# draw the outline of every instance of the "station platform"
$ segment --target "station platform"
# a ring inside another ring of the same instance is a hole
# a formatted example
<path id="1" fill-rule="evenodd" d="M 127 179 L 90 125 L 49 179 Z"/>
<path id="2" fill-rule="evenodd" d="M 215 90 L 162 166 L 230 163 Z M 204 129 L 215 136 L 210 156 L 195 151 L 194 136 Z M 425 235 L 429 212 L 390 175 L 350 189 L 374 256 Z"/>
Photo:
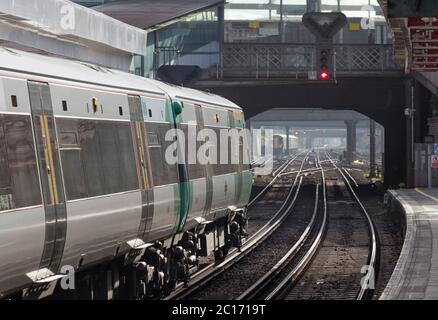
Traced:
<path id="1" fill-rule="evenodd" d="M 438 188 L 429 189 L 425 188 L 418 188 L 414 189 L 392 190 L 388 191 L 390 195 L 391 207 L 398 206 L 404 216 L 405 238 L 399 259 L 392 275 L 385 289 L 380 298 L 382 300 L 433 300 L 438 299 Z"/>

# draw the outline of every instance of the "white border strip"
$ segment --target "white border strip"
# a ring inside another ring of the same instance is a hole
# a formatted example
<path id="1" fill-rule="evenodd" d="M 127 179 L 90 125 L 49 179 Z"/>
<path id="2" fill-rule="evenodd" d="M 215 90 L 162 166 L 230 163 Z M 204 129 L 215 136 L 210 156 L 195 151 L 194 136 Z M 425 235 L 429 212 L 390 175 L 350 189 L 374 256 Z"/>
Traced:
<path id="1" fill-rule="evenodd" d="M 412 207 L 403 197 L 400 193 L 395 190 L 388 190 L 388 193 L 392 196 L 393 200 L 397 201 L 402 205 L 405 215 L 406 231 L 402 249 L 399 258 L 391 276 L 391 277 L 379 299 L 380 300 L 396 300 L 400 299 L 400 292 L 403 287 L 403 283 L 406 278 L 407 269 L 410 267 L 410 261 L 412 260 L 413 252 L 413 242 L 415 238 L 417 230 L 414 220 L 414 211 Z"/>

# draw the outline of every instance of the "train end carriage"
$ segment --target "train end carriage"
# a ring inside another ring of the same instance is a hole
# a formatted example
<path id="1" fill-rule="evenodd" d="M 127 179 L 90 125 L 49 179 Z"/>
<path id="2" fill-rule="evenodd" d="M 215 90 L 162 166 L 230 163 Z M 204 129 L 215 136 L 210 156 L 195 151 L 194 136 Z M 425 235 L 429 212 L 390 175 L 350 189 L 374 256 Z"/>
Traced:
<path id="1" fill-rule="evenodd" d="M 242 109 L 228 100 L 216 95 L 191 89 L 174 86 L 154 81 L 157 86 L 168 93 L 172 102 L 181 106 L 181 112 L 175 118 L 175 125 L 181 134 L 180 149 L 184 151 L 180 155 L 180 174 L 183 178 L 181 190 L 187 200 L 184 223 L 181 227 L 180 231 L 203 229 L 200 244 L 200 251 L 204 255 L 209 255 L 213 250 L 217 259 L 227 254 L 231 240 L 236 238 L 238 234 L 232 235 L 234 227 L 230 227 L 234 222 L 239 221 L 238 229 L 244 232 L 246 217 L 246 207 L 250 196 L 252 184 L 252 175 L 249 169 L 249 144 L 250 138 L 245 130 L 245 121 Z M 211 136 L 214 136 L 213 150 L 214 155 L 208 159 L 202 158 L 206 154 L 205 147 Z M 228 153 L 224 156 L 220 153 Z"/>

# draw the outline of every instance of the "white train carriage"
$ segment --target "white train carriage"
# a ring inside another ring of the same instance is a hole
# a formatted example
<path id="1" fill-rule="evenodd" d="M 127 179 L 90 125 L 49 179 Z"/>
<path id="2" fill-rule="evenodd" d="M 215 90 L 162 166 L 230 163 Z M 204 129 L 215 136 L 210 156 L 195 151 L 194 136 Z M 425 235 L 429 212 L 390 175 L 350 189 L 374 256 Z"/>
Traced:
<path id="1" fill-rule="evenodd" d="M 84 63 L 0 48 L 0 296 L 43 297 L 53 292 L 65 266 L 69 266 L 93 279 L 98 278 L 101 272 L 92 272 L 96 265 L 108 272 L 99 282 L 105 281 L 107 292 L 117 292 L 119 297 L 140 298 L 150 294 L 149 289 L 139 290 L 140 287 L 151 288 L 155 296 L 187 275 L 188 265 L 193 265 L 197 257 L 215 251 L 217 258 L 226 253 L 234 238 L 244 233 L 245 213 L 250 194 L 252 178 L 248 166 L 243 163 L 244 143 L 239 145 L 240 161 L 236 164 L 169 163 L 164 157 L 174 141 L 166 141 L 165 137 L 171 128 L 187 132 L 190 125 L 197 134 L 206 127 L 212 130 L 236 128 L 240 133 L 245 126 L 241 108 L 224 98 L 193 90 L 176 87 L 117 71 Z M 116 280 L 120 275 L 136 278 L 124 287 Z M 180 139 L 177 144 L 177 153 L 188 155 Z M 93 291 L 93 281 L 88 281 L 81 294 Z M 185 146 L 195 143 L 191 137 L 186 137 Z M 229 228 L 232 223 L 239 225 L 237 234 L 236 228 Z M 78 275 L 77 282 L 85 278 Z"/>

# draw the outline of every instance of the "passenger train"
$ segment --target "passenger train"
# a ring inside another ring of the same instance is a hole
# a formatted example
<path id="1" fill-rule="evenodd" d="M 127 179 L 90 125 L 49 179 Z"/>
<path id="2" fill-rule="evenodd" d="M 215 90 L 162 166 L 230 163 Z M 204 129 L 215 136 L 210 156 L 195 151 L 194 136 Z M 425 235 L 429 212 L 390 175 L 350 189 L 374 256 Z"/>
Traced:
<path id="1" fill-rule="evenodd" d="M 39 299 L 51 297 L 109 299 L 139 299 L 160 297 L 174 288 L 177 282 L 187 280 L 202 256 L 213 255 L 220 260 L 232 246 L 240 246 L 245 233 L 247 204 L 251 193 L 252 177 L 249 166 L 241 161 L 237 164 L 170 164 L 165 158 L 165 152 L 173 141 L 166 141 L 165 136 L 169 129 L 178 128 L 186 133 L 190 127 L 198 132 L 207 127 L 216 132 L 222 128 L 234 128 L 241 132 L 245 126 L 244 116 L 240 107 L 221 97 L 200 91 L 174 86 L 96 65 L 4 48 L 0 48 L 0 298 L 23 299 Z M 60 285 L 73 269 L 75 282 L 66 290 Z M 186 137 L 185 144 L 201 144 Z M 241 142 L 239 153 L 249 152 Z M 176 150 L 180 154 L 187 154 L 187 150 Z"/>

